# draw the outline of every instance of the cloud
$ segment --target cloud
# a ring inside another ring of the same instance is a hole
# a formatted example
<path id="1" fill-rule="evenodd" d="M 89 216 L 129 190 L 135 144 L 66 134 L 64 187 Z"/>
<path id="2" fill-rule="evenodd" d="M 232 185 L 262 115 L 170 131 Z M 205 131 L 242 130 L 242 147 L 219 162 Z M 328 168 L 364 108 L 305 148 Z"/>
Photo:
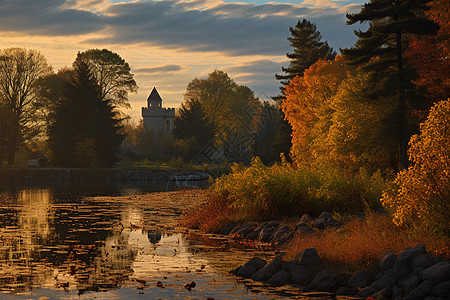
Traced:
<path id="1" fill-rule="evenodd" d="M 135 68 L 132 70 L 136 73 L 151 74 L 155 74 L 173 72 L 182 70 L 182 67 L 178 65 L 170 64 L 166 65 L 160 66 L 157 67 L 147 68 Z"/>
<path id="2" fill-rule="evenodd" d="M 185 0 L 133 1 L 114 4 L 106 0 L 2 0 L 0 4 L 0 28 L 4 31 L 27 34 L 54 36 L 77 35 L 89 45 L 134 45 L 139 44 L 183 51 L 218 52 L 231 56 L 258 55 L 279 55 L 290 50 L 286 39 L 289 34 L 288 27 L 296 24 L 299 19 L 305 18 L 315 23 L 329 43 L 336 48 L 350 46 L 355 40 L 353 29 L 345 25 L 345 11 L 336 8 L 340 5 L 327 0 L 307 1 L 320 6 L 307 6 L 300 4 L 271 2 L 262 4 L 257 4 L 234 2 L 228 3 L 218 0 L 199 0 L 189 1 Z M 354 9 L 353 5 L 348 5 L 347 9 Z M 87 35 L 95 33 L 95 37 Z"/>

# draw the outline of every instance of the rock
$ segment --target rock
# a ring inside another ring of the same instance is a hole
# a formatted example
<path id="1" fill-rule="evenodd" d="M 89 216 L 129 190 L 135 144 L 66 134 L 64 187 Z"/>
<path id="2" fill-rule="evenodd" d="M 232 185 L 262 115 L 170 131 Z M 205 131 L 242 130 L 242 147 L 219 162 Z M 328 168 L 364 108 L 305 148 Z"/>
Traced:
<path id="1" fill-rule="evenodd" d="M 376 300 L 386 300 L 391 299 L 392 293 L 392 287 L 388 286 L 384 288 L 372 295 L 371 297 Z"/>
<path id="2" fill-rule="evenodd" d="M 304 222 L 307 223 L 312 221 L 314 219 L 307 214 L 305 214 L 300 218 L 300 222 Z"/>
<path id="3" fill-rule="evenodd" d="M 385 255 L 379 263 L 379 267 L 381 271 L 384 271 L 393 267 L 396 261 L 397 257 L 395 254 L 391 253 L 390 253 L 386 255 Z"/>
<path id="4" fill-rule="evenodd" d="M 342 226 L 342 223 L 333 218 L 331 218 L 325 221 L 325 227 L 327 228 L 334 227 L 338 227 Z"/>
<path id="5" fill-rule="evenodd" d="M 312 222 L 311 226 L 314 228 L 321 229 L 319 230 L 324 229 L 325 229 L 325 221 L 322 219 L 317 219 L 316 221 Z"/>
<path id="6" fill-rule="evenodd" d="M 237 268 L 235 272 L 236 275 L 245 278 L 251 278 L 254 273 L 258 271 L 254 265 L 249 265 L 245 266 L 244 264 L 244 266 Z"/>
<path id="7" fill-rule="evenodd" d="M 413 260 L 412 265 L 414 267 L 420 267 L 427 268 L 433 265 L 436 262 L 427 254 L 423 254 L 418 256 Z"/>
<path id="8" fill-rule="evenodd" d="M 291 262 L 287 262 L 283 263 L 282 269 L 290 274 L 290 279 L 291 277 L 292 282 L 296 283 L 296 284 L 305 286 L 309 284 L 313 279 L 314 278 L 314 274 L 310 268 L 306 266 L 296 264 L 295 261 L 289 261 Z"/>
<path id="9" fill-rule="evenodd" d="M 430 293 L 434 296 L 441 297 L 448 297 L 446 296 L 450 295 L 450 280 L 449 280 L 439 283 L 432 288 L 432 292 Z"/>
<path id="10" fill-rule="evenodd" d="M 282 237 L 288 232 L 290 232 L 290 227 L 286 225 L 282 225 L 284 226 L 280 226 L 274 233 L 272 237 L 271 242 L 273 243 L 280 239 Z"/>
<path id="11" fill-rule="evenodd" d="M 392 277 L 388 275 L 384 275 L 384 276 L 377 280 L 373 282 L 371 286 L 378 290 L 380 290 L 387 286 L 394 286 L 396 282 L 395 281 Z"/>
<path id="12" fill-rule="evenodd" d="M 253 274 L 252 279 L 256 281 L 265 281 L 269 279 L 277 272 L 281 269 L 281 265 L 282 261 L 280 256 L 276 256 L 270 263 L 266 265 L 255 273 Z"/>
<path id="13" fill-rule="evenodd" d="M 261 230 L 261 231 L 258 238 L 259 240 L 267 243 L 269 242 L 274 232 L 274 229 L 270 227 L 266 227 Z"/>
<path id="14" fill-rule="evenodd" d="M 226 235 L 230 234 L 230 233 L 236 226 L 237 225 L 236 222 L 231 222 L 233 223 L 230 223 L 226 225 L 220 229 L 219 234 Z"/>
<path id="15" fill-rule="evenodd" d="M 306 248 L 302 253 L 298 254 L 296 260 L 297 260 L 297 264 L 302 265 L 310 266 L 320 264 L 321 260 L 315 248 Z"/>
<path id="16" fill-rule="evenodd" d="M 254 227 L 253 227 L 250 225 L 246 227 L 244 227 L 234 232 L 233 234 L 240 237 L 244 237 L 244 238 L 248 235 L 254 231 Z"/>
<path id="17" fill-rule="evenodd" d="M 394 267 L 398 265 L 408 264 L 412 262 L 417 256 L 424 254 L 426 254 L 425 246 L 423 244 L 419 245 L 415 246 L 417 247 L 408 247 L 403 250 L 399 255 L 396 262 L 395 263 Z"/>
<path id="18" fill-rule="evenodd" d="M 339 296 L 347 296 L 352 295 L 354 294 L 354 290 L 348 287 L 341 287 L 336 291 L 336 295 Z"/>
<path id="19" fill-rule="evenodd" d="M 424 281 L 417 287 L 418 288 L 413 289 L 410 293 L 406 295 L 405 300 L 421 300 L 423 299 L 430 294 L 433 286 L 431 281 L 433 280 L 429 279 Z"/>
<path id="20" fill-rule="evenodd" d="M 310 289 L 315 290 L 329 292 L 333 291 L 337 286 L 338 282 L 338 275 L 330 273 L 331 272 L 326 271 L 322 271 L 317 274 L 314 278 L 310 285 L 309 284 Z"/>
<path id="21" fill-rule="evenodd" d="M 296 224 L 294 228 L 294 230 L 297 230 L 302 227 L 308 227 L 308 224 L 304 222 L 299 222 L 301 223 Z"/>
<path id="22" fill-rule="evenodd" d="M 294 234 L 292 231 L 285 231 L 281 236 L 277 235 L 273 237 L 271 241 L 272 243 L 280 245 L 285 243 L 289 241 L 293 238 Z"/>
<path id="23" fill-rule="evenodd" d="M 288 272 L 281 270 L 273 275 L 269 280 L 268 283 L 274 285 L 284 285 L 289 283 L 290 281 L 290 275 Z"/>
<path id="24" fill-rule="evenodd" d="M 322 220 L 327 221 L 329 219 L 333 218 L 332 214 L 327 211 L 325 211 L 316 219 L 318 220 Z"/>
<path id="25" fill-rule="evenodd" d="M 405 281 L 403 285 L 406 292 L 407 293 L 408 293 L 414 289 L 419 286 L 420 282 L 420 278 L 416 275 L 413 275 Z"/>
<path id="26" fill-rule="evenodd" d="M 265 228 L 265 225 L 261 225 L 257 227 L 253 230 L 254 231 L 250 233 L 245 237 L 248 239 L 255 240 L 259 238 L 259 235 L 263 228 Z"/>
<path id="27" fill-rule="evenodd" d="M 348 287 L 353 288 L 361 288 L 366 287 L 369 283 L 371 278 L 371 274 L 369 271 L 365 270 L 357 270 L 348 281 Z"/>
<path id="28" fill-rule="evenodd" d="M 265 226 L 265 227 L 270 228 L 275 228 L 279 226 L 279 222 L 277 221 L 272 221 L 268 222 Z"/>
<path id="29" fill-rule="evenodd" d="M 392 299 L 395 300 L 399 299 L 399 300 L 403 299 L 403 289 L 398 286 L 394 286 L 392 289 Z"/>
<path id="30" fill-rule="evenodd" d="M 422 278 L 424 281 L 430 279 L 435 283 L 437 283 L 448 280 L 450 277 L 450 262 L 446 261 L 442 261 L 442 262 L 436 264 L 422 271 L 421 274 Z"/>
<path id="31" fill-rule="evenodd" d="M 357 296 L 365 298 L 370 296 L 378 292 L 378 290 L 372 286 L 368 286 L 364 288 L 357 293 Z"/>
<path id="32" fill-rule="evenodd" d="M 255 257 L 246 262 L 244 266 L 255 266 L 256 270 L 260 270 L 261 269 L 266 265 L 266 261 L 257 257 Z"/>
<path id="33" fill-rule="evenodd" d="M 315 233 L 315 230 L 311 228 L 308 226 L 303 226 L 297 229 L 298 234 L 299 233 L 305 235 L 309 235 Z"/>

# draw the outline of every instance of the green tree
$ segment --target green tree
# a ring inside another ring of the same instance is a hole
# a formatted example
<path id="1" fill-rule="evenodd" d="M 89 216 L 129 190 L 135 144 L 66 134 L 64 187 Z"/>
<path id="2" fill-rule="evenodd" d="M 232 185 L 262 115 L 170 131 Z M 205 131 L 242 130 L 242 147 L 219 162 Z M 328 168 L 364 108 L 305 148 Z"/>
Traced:
<path id="1" fill-rule="evenodd" d="M 117 159 L 117 153 L 124 137 L 121 131 L 122 125 L 116 109 L 109 99 L 101 99 L 99 91 L 100 88 L 88 64 L 82 61 L 77 61 L 74 66 L 73 76 L 65 84 L 63 91 L 63 100 L 57 104 L 52 116 L 52 122 L 49 127 L 48 133 L 49 137 L 49 146 L 53 155 L 53 162 L 59 165 L 71 167 L 92 167 L 97 166 L 108 167 L 113 165 Z"/>
<path id="2" fill-rule="evenodd" d="M 73 65 L 83 62 L 89 65 L 96 80 L 99 86 L 99 96 L 101 100 L 109 100 L 113 104 L 119 107 L 121 106 L 129 108 L 128 95 L 129 91 L 133 93 L 137 91 L 138 87 L 128 63 L 118 54 L 106 49 L 90 49 L 83 52 L 79 52 Z"/>
<path id="3" fill-rule="evenodd" d="M 4 105 L 8 110 L 14 114 L 14 117 L 3 118 L 3 122 L 9 121 L 8 129 L 8 164 L 13 166 L 16 151 L 18 146 L 22 140 L 31 138 L 39 132 L 39 110 L 35 106 L 37 98 L 37 83 L 39 79 L 52 73 L 51 67 L 47 63 L 46 58 L 36 50 L 30 50 L 22 48 L 9 48 L 0 50 L 0 104 Z"/>
<path id="4" fill-rule="evenodd" d="M 355 65 L 363 66 L 367 70 L 380 74 L 379 80 L 385 82 L 385 90 L 394 90 L 397 94 L 397 102 L 392 104 L 397 108 L 397 112 L 393 115 L 393 132 L 398 132 L 399 146 L 399 162 L 401 168 L 405 168 L 407 164 L 407 143 L 409 134 L 407 116 L 407 105 L 412 103 L 407 103 L 407 98 L 414 99 L 406 94 L 411 88 L 409 74 L 404 61 L 404 53 L 410 34 L 415 33 L 434 33 L 437 29 L 437 25 L 425 17 L 424 12 L 430 8 L 426 5 L 432 0 L 419 0 L 415 1 L 405 0 L 390 1 L 386 0 L 373 0 L 363 5 L 361 12 L 353 14 L 347 14 L 348 24 L 353 24 L 357 22 L 369 22 L 369 28 L 365 31 L 354 31 L 359 39 L 352 48 L 341 50 L 346 60 Z"/>

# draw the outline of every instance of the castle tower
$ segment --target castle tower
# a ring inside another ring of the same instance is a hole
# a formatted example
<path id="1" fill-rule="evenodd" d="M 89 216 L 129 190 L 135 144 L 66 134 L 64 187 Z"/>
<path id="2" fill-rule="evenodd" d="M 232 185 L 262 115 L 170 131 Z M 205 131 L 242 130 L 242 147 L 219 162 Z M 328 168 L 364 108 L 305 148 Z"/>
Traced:
<path id="1" fill-rule="evenodd" d="M 147 100 L 147 107 L 142 107 L 143 124 L 146 129 L 153 132 L 157 138 L 165 134 L 172 134 L 173 127 L 175 115 L 175 108 L 162 108 L 162 99 L 159 94 L 155 87 L 154 87 L 149 96 Z"/>

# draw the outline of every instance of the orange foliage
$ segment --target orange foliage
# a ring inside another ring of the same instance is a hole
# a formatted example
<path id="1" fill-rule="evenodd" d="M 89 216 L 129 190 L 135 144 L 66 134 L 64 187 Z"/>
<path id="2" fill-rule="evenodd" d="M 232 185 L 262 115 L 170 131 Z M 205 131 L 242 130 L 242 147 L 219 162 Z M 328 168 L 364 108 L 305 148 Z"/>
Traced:
<path id="1" fill-rule="evenodd" d="M 431 8 L 427 13 L 429 18 L 439 24 L 440 28 L 436 36 L 432 36 L 424 37 L 414 36 L 411 41 L 408 49 L 406 53 L 406 57 L 418 73 L 419 77 L 415 82 L 416 85 L 426 87 L 431 99 L 437 101 L 446 99 L 450 97 L 450 80 L 448 74 L 450 67 L 450 46 L 448 38 L 450 33 L 450 2 L 447 0 L 434 0 Z"/>
<path id="2" fill-rule="evenodd" d="M 285 89 L 286 99 L 282 99 L 282 109 L 285 114 L 286 118 L 292 127 L 292 143 L 291 156 L 298 162 L 302 162 L 309 161 L 311 153 L 308 149 L 312 131 L 315 124 L 320 124 L 321 119 L 331 117 L 326 113 L 330 108 L 330 102 L 332 97 L 338 89 L 340 83 L 346 78 L 348 68 L 345 64 L 342 56 L 337 56 L 334 61 L 320 59 L 308 69 L 304 73 L 302 77 L 296 76 Z M 318 131 L 322 131 L 319 125 Z"/>

